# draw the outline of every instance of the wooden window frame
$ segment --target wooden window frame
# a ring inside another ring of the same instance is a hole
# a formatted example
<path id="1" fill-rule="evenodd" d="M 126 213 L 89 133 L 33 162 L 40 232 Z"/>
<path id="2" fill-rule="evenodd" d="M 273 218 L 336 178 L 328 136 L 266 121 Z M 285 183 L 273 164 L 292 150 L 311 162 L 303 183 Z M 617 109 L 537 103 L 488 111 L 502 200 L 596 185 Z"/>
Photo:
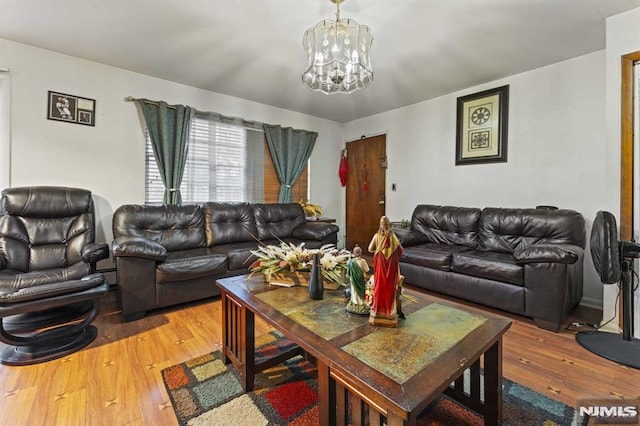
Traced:
<path id="1" fill-rule="evenodd" d="M 633 162 L 634 148 L 633 125 L 633 111 L 634 63 L 640 61 L 640 51 L 621 56 L 621 159 L 620 204 L 620 240 L 630 241 L 633 237 L 633 218 L 634 214 L 633 207 L 634 169 Z"/>

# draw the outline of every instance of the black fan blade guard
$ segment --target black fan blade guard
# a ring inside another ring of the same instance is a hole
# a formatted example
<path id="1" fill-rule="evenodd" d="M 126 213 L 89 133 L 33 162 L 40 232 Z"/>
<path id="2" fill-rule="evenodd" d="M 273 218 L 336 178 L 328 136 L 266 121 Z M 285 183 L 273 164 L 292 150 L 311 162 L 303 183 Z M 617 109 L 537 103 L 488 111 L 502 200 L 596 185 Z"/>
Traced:
<path id="1" fill-rule="evenodd" d="M 611 284 L 618 283 L 621 278 L 621 265 L 620 250 L 615 217 L 611 213 L 604 211 L 598 211 L 592 227 L 590 239 L 590 246 L 592 258 L 595 268 L 598 273 L 603 284 Z"/>

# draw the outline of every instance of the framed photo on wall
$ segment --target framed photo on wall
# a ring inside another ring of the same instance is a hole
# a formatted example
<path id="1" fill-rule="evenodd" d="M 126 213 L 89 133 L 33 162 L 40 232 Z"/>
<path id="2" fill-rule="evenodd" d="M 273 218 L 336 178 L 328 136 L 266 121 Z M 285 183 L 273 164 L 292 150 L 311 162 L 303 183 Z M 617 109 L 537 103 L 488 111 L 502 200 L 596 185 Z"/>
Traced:
<path id="1" fill-rule="evenodd" d="M 507 162 L 508 109 L 509 85 L 504 86 L 457 98 L 456 160 L 456 165 L 502 162 Z"/>
<path id="2" fill-rule="evenodd" d="M 96 100 L 72 95 L 49 91 L 48 94 L 48 109 L 47 118 L 51 120 L 64 121 L 84 125 L 95 126 L 95 118 Z"/>

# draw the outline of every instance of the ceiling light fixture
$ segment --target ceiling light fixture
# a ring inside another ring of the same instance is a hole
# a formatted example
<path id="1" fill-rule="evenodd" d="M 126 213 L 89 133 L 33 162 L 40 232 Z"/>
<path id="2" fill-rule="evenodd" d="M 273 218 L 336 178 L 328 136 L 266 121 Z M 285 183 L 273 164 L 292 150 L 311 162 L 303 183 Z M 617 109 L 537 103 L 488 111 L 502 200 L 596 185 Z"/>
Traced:
<path id="1" fill-rule="evenodd" d="M 303 84 L 316 91 L 320 91 L 327 94 L 338 93 L 348 93 L 367 87 L 374 78 L 369 55 L 373 38 L 369 28 L 350 19 L 340 19 L 340 4 L 346 0 L 329 0 L 337 6 L 336 21 L 324 20 L 318 23 L 315 27 L 307 29 L 303 37 L 303 46 L 307 54 L 307 67 L 302 76 Z"/>

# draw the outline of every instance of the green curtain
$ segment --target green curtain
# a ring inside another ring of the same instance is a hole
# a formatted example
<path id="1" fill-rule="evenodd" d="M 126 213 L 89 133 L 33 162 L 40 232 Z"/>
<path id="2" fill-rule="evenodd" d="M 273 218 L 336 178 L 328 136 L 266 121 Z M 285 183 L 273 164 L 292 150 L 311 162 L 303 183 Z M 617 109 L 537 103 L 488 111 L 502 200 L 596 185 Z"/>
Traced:
<path id="1" fill-rule="evenodd" d="M 278 125 L 270 125 L 264 124 L 263 126 L 272 159 L 280 182 L 279 203 L 289 203 L 293 202 L 291 189 L 301 174 L 304 170 L 306 164 L 310 157 L 318 135 L 317 132 L 287 128 L 283 128 Z"/>
<path id="2" fill-rule="evenodd" d="M 168 105 L 165 101 L 156 102 L 143 99 L 135 99 L 142 111 L 152 144 L 155 158 L 165 188 L 163 198 L 164 204 L 180 204 L 182 200 L 180 189 L 187 156 L 188 138 L 190 122 L 193 114 L 193 108 L 182 105 Z"/>

